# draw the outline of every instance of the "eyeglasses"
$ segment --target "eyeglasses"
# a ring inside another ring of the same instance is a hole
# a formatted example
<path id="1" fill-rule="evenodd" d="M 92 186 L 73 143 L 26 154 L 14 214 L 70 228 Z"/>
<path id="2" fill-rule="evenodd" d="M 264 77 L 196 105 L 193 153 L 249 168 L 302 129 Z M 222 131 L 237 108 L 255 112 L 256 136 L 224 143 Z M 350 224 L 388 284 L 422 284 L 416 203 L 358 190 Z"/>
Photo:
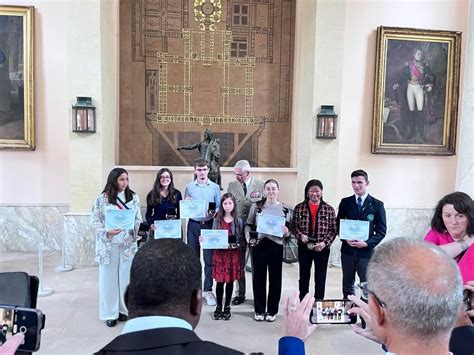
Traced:
<path id="1" fill-rule="evenodd" d="M 368 282 L 363 282 L 363 283 L 356 285 L 365 293 L 372 294 L 378 305 L 382 308 L 386 308 L 386 303 L 379 298 L 373 291 L 368 288 L 367 283 Z"/>

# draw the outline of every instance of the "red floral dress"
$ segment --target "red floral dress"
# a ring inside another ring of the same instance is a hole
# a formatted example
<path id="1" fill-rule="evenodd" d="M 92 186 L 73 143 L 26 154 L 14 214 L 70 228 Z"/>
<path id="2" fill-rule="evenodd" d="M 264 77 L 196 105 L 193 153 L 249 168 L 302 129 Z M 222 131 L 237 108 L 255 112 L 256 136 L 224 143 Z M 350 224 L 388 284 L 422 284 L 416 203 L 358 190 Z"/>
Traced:
<path id="1" fill-rule="evenodd" d="M 212 277 L 218 282 L 225 282 L 227 283 L 232 282 L 241 278 L 243 269 L 241 264 L 240 255 L 240 247 L 235 249 L 214 249 L 212 257 Z M 221 228 L 228 230 L 229 235 L 232 235 L 231 223 L 227 223 L 223 220 Z"/>

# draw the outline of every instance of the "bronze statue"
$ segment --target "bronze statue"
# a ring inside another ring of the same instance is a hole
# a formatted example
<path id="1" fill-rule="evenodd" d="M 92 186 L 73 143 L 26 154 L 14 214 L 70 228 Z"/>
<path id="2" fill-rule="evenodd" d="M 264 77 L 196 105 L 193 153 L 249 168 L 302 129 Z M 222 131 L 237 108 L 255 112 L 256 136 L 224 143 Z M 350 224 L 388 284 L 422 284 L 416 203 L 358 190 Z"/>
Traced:
<path id="1" fill-rule="evenodd" d="M 196 149 L 200 152 L 201 157 L 209 162 L 210 170 L 208 176 L 210 180 L 219 185 L 220 189 L 223 190 L 221 183 L 221 177 L 219 160 L 220 156 L 220 143 L 218 139 L 214 135 L 210 129 L 206 129 L 204 133 L 204 140 L 190 145 L 182 146 L 177 148 L 178 151 L 183 150 L 192 150 Z"/>

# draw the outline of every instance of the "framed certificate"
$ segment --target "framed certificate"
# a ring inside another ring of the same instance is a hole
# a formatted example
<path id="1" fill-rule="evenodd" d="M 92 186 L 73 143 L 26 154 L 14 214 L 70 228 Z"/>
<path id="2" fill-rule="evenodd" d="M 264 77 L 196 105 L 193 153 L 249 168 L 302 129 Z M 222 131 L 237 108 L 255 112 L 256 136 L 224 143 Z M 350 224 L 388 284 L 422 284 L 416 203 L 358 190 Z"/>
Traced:
<path id="1" fill-rule="evenodd" d="M 368 221 L 359 220 L 341 219 L 340 224 L 339 235 L 341 240 L 357 240 L 366 241 L 369 237 L 369 228 L 370 222 Z"/>
<path id="2" fill-rule="evenodd" d="M 181 220 L 158 220 L 154 222 L 154 226 L 155 224 L 156 229 L 154 233 L 154 238 L 157 239 L 168 238 L 181 239 Z"/>
<path id="3" fill-rule="evenodd" d="M 257 228 L 257 232 L 260 233 L 274 236 L 279 237 L 283 236 L 282 226 L 286 225 L 285 224 L 285 218 L 280 216 L 275 216 L 262 213 L 258 215 Z"/>
<path id="4" fill-rule="evenodd" d="M 229 245 L 228 238 L 228 230 L 218 229 L 201 229 L 201 236 L 203 237 L 203 241 L 201 245 L 203 249 L 228 249 Z"/>
<path id="5" fill-rule="evenodd" d="M 180 218 L 184 219 L 189 218 L 203 218 L 207 216 L 206 209 L 207 205 L 206 201 L 202 200 L 180 200 Z"/>
<path id="6" fill-rule="evenodd" d="M 121 210 L 117 209 L 110 209 L 105 211 L 105 230 L 117 229 L 130 230 L 134 229 L 135 215 L 135 209 L 128 209 L 130 210 L 125 209 Z"/>

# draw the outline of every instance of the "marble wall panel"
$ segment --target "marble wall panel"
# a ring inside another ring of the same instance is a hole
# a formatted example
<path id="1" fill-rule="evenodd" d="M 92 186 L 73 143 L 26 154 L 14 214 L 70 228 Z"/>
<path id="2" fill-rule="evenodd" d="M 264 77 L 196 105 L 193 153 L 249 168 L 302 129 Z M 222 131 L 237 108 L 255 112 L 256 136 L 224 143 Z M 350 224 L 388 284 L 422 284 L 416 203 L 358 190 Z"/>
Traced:
<path id="1" fill-rule="evenodd" d="M 57 250 L 61 248 L 61 236 L 63 232 L 63 214 L 69 210 L 68 205 L 42 205 L 38 206 L 24 205 L 16 205 L 12 206 L 0 205 L 0 252 L 17 251 L 36 251 L 38 247 L 39 243 L 43 242 L 43 250 Z"/>

